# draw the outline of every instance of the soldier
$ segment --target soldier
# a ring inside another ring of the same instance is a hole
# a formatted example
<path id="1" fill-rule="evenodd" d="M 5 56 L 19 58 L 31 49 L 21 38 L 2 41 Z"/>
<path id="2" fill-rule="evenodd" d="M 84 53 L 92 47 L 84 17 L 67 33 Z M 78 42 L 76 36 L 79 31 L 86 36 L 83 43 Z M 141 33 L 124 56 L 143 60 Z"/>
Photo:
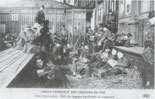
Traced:
<path id="1" fill-rule="evenodd" d="M 95 35 L 95 41 L 97 45 L 97 46 L 95 50 L 98 51 L 102 49 L 102 42 L 99 41 L 102 39 L 102 38 L 104 34 L 103 28 L 101 24 L 100 24 L 97 31 Z"/>
<path id="2" fill-rule="evenodd" d="M 62 28 L 60 36 L 62 44 L 65 45 L 67 45 L 68 39 L 68 31 L 65 26 L 64 24 L 63 27 L 64 28 Z"/>
<path id="3" fill-rule="evenodd" d="M 109 24 L 109 29 L 112 33 L 116 33 L 117 31 L 117 21 L 116 14 L 113 12 L 112 11 L 110 8 L 109 12 L 108 19 L 107 23 Z"/>
<path id="4" fill-rule="evenodd" d="M 85 36 L 85 43 L 88 44 L 89 44 L 91 34 L 92 35 L 93 35 L 93 31 L 90 26 L 86 29 L 88 29 Z"/>
<path id="5" fill-rule="evenodd" d="M 150 12 L 148 18 L 149 18 L 149 22 L 148 25 L 149 23 L 149 28 L 147 30 L 145 34 L 145 41 L 150 40 L 154 45 L 154 31 L 155 33 L 154 28 L 155 23 L 153 23 L 155 20 L 155 12 Z M 154 20 L 153 21 L 153 19 L 154 19 Z"/>
<path id="6" fill-rule="evenodd" d="M 98 28 L 97 32 L 95 34 L 96 40 L 99 41 L 104 34 L 102 25 L 101 24 Z"/>
<path id="7" fill-rule="evenodd" d="M 143 53 L 142 56 L 143 64 L 142 62 L 143 66 L 142 64 L 143 67 L 141 72 L 141 76 L 143 81 L 143 87 L 146 88 L 154 88 L 154 44 L 153 46 L 154 42 L 154 25 L 155 23 L 151 22 L 154 17 L 155 19 L 155 14 L 154 12 L 150 12 L 149 15 L 149 20 L 150 24 L 149 22 L 150 26 L 149 31 L 148 30 L 146 36 L 145 34 L 145 39 L 144 44 L 145 48 Z"/>
<path id="8" fill-rule="evenodd" d="M 35 22 L 41 25 L 42 25 L 45 20 L 44 7 L 44 6 L 43 4 L 40 8 L 40 10 L 36 13 Z"/>
<path id="9" fill-rule="evenodd" d="M 98 42 L 101 43 L 103 43 L 103 47 L 102 51 L 105 51 L 106 48 L 110 49 L 109 48 L 111 49 L 111 47 L 113 44 L 114 38 L 114 34 L 109 30 L 107 25 L 105 25 L 103 31 L 105 32 L 102 39 Z"/>
<path id="10" fill-rule="evenodd" d="M 45 21 L 44 22 L 43 27 L 40 32 L 41 32 L 40 40 L 41 44 L 41 46 L 44 46 L 46 50 L 46 51 L 50 51 L 49 50 L 50 43 L 49 45 L 50 40 L 49 29 L 48 25 L 49 27 L 49 21 L 47 20 Z"/>

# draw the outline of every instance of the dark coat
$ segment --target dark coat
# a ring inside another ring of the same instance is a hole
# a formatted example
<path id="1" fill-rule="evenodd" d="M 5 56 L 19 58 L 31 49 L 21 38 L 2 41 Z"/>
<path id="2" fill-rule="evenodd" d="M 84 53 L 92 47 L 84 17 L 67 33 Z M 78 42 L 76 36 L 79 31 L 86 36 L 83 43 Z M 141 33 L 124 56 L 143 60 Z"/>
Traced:
<path id="1" fill-rule="evenodd" d="M 39 10 L 36 14 L 35 21 L 37 23 L 42 24 L 45 20 L 45 15 L 43 11 Z"/>

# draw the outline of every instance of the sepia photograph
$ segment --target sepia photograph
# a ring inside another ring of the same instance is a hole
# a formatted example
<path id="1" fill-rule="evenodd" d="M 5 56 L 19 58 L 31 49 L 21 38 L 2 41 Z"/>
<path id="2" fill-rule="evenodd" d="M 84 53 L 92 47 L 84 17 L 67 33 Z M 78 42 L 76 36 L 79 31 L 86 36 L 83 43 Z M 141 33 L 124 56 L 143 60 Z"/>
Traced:
<path id="1" fill-rule="evenodd" d="M 22 88 L 26 89 L 33 88 L 38 89 L 42 88 L 47 89 L 114 89 L 127 89 L 154 90 L 154 54 L 155 14 L 155 0 L 0 0 L 0 89 L 4 88 L 9 89 L 18 88 L 16 89 Z M 148 97 L 148 95 L 144 95 L 144 97 Z M 137 98 L 141 99 L 145 98 Z"/>

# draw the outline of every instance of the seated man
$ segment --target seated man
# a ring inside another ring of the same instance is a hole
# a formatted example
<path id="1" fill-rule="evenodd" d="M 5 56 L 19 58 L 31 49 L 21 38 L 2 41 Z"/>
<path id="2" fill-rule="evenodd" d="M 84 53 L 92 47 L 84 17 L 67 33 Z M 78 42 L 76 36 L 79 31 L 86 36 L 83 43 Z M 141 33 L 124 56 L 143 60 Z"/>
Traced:
<path id="1" fill-rule="evenodd" d="M 115 40 L 114 35 L 108 28 L 108 26 L 104 26 L 103 32 L 104 31 L 105 32 L 102 39 L 98 42 L 101 43 L 103 43 L 103 49 L 101 50 L 105 51 L 106 48 L 111 49 L 113 48 L 111 48 L 113 45 L 113 41 Z"/>
<path id="2" fill-rule="evenodd" d="M 151 41 L 152 40 L 148 40 L 144 42 L 145 48 L 143 53 L 142 56 L 143 63 L 142 64 L 143 67 L 141 72 L 141 76 L 143 81 L 143 87 L 146 88 L 154 88 L 154 78 L 153 80 L 154 76 L 154 49 L 152 48 L 153 44 Z"/>

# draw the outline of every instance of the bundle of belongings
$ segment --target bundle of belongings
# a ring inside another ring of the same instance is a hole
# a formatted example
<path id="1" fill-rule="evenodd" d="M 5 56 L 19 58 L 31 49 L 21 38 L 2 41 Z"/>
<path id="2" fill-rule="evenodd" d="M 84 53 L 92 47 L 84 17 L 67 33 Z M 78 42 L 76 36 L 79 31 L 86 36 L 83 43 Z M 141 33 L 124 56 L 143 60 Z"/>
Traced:
<path id="1" fill-rule="evenodd" d="M 117 37 L 116 41 L 114 45 L 117 46 L 124 46 L 129 47 L 130 45 L 130 41 L 132 38 L 132 34 L 130 33 L 124 34 L 126 33 L 120 33 L 122 34 L 117 33 L 117 35 L 116 33 Z"/>
<path id="2" fill-rule="evenodd" d="M 34 40 L 40 36 L 41 35 L 40 31 L 43 27 L 38 24 L 36 24 L 32 27 L 28 26 L 26 26 L 24 30 L 21 31 L 18 37 L 16 43 L 17 41 L 16 45 L 18 49 L 23 49 L 23 51 L 27 53 L 31 53 L 32 48 L 36 45 L 34 45 Z"/>
<path id="3" fill-rule="evenodd" d="M 111 54 L 109 54 L 109 49 L 106 49 L 106 51 L 102 53 L 101 52 L 101 57 L 100 62 L 99 60 L 96 64 L 92 63 L 94 64 L 90 64 L 91 68 L 92 66 L 95 71 L 94 75 L 99 77 L 99 78 L 107 76 L 111 76 L 110 75 L 112 76 L 122 74 L 126 74 L 125 67 L 126 69 L 129 65 L 129 62 L 127 58 L 125 57 L 123 53 L 119 52 L 117 52 L 117 51 L 113 49 Z M 96 67 L 93 66 L 96 65 Z"/>
<path id="4" fill-rule="evenodd" d="M 41 25 L 37 23 L 35 23 L 32 27 L 28 25 L 21 31 L 16 41 L 16 47 L 19 49 L 23 49 L 24 52 L 29 53 L 37 53 L 41 51 L 39 50 L 49 50 L 49 44 L 47 43 L 50 43 L 50 36 L 48 34 L 49 30 L 48 25 L 49 25 L 49 21 L 47 20 L 46 20 L 43 25 Z"/>
<path id="5" fill-rule="evenodd" d="M 85 46 L 80 49 L 81 51 L 80 56 L 79 54 L 79 58 L 78 55 L 77 55 L 73 57 L 72 64 L 68 65 L 70 66 L 70 70 L 72 73 L 72 75 L 78 78 L 89 77 L 95 76 L 101 78 L 107 76 L 117 75 L 122 74 L 126 74 L 125 68 L 128 68 L 130 66 L 129 61 L 122 52 L 117 52 L 114 48 L 111 53 L 110 50 L 111 49 L 107 49 L 103 52 L 92 53 L 90 52 L 90 48 L 87 46 Z"/>

